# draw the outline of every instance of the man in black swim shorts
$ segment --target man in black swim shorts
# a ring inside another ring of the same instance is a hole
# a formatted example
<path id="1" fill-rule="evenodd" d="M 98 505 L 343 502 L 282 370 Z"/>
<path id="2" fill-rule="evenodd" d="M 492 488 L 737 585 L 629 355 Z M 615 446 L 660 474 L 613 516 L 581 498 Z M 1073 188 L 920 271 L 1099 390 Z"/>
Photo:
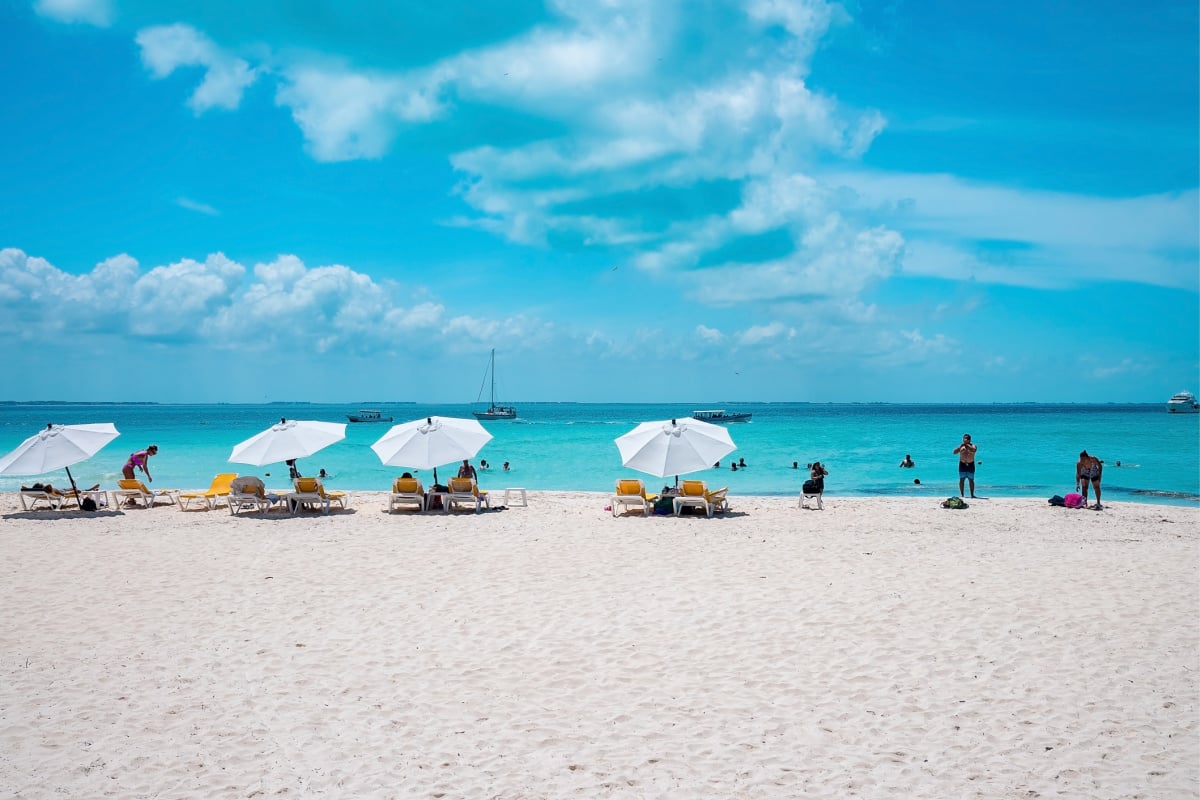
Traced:
<path id="1" fill-rule="evenodd" d="M 965 483 L 969 481 L 971 499 L 975 497 L 975 458 L 978 447 L 972 443 L 970 434 L 964 434 L 962 443 L 952 451 L 959 456 L 959 496 L 964 496 Z"/>

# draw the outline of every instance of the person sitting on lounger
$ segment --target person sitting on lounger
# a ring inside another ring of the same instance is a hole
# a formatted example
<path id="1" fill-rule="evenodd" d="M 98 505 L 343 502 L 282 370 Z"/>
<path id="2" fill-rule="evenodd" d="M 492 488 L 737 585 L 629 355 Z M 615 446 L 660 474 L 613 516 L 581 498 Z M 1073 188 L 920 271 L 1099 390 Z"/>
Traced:
<path id="1" fill-rule="evenodd" d="M 805 487 L 811 487 L 815 489 L 814 493 L 818 494 L 823 493 L 824 483 L 824 478 L 829 474 L 826 468 L 820 462 L 816 461 L 811 464 L 810 471 L 810 481 L 805 483 Z"/>

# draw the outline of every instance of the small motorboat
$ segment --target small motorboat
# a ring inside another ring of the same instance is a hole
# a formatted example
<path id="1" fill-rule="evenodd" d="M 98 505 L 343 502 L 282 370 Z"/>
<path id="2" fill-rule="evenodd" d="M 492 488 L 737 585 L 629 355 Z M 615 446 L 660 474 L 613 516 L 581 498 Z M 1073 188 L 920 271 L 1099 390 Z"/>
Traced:
<path id="1" fill-rule="evenodd" d="M 1200 404 L 1192 392 L 1184 390 L 1177 393 L 1171 397 L 1167 404 L 1167 411 L 1171 413 L 1200 413 Z"/>
<path id="2" fill-rule="evenodd" d="M 392 416 L 383 417 L 381 410 L 365 409 L 360 409 L 357 414 L 348 414 L 347 417 L 350 423 L 390 423 L 394 420 Z"/>
<path id="3" fill-rule="evenodd" d="M 739 412 L 728 412 L 723 409 L 710 409 L 708 410 L 695 410 L 692 415 L 694 419 L 712 423 L 746 422 L 751 419 L 753 413 Z"/>

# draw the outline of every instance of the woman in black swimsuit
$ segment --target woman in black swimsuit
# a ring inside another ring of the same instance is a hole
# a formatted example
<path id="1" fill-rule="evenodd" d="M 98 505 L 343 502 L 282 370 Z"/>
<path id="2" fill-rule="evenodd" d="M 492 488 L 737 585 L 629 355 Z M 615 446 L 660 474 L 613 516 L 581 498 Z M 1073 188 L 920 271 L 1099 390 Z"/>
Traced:
<path id="1" fill-rule="evenodd" d="M 1098 458 L 1089 455 L 1085 449 L 1080 454 L 1076 467 L 1077 472 L 1076 483 L 1077 489 L 1082 495 L 1085 506 L 1087 501 L 1089 483 L 1095 491 L 1096 501 L 1094 508 L 1098 510 L 1101 506 L 1101 481 L 1103 464 Z"/>

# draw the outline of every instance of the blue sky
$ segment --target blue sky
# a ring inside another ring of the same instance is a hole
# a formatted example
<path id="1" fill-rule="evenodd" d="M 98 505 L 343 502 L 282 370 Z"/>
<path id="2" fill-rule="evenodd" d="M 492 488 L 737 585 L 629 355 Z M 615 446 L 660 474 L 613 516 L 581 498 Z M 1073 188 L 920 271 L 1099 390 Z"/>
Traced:
<path id="1" fill-rule="evenodd" d="M 503 400 L 735 402 L 754 401 L 1163 401 L 1180 388 L 1200 389 L 1200 98 L 1196 3 L 1020 2 L 978 8 L 950 2 L 493 2 L 304 2 L 44 0 L 0 4 L 0 175 L 0 322 L 10 365 L 0 399 L 362 402 L 473 402 L 494 347 Z"/>

